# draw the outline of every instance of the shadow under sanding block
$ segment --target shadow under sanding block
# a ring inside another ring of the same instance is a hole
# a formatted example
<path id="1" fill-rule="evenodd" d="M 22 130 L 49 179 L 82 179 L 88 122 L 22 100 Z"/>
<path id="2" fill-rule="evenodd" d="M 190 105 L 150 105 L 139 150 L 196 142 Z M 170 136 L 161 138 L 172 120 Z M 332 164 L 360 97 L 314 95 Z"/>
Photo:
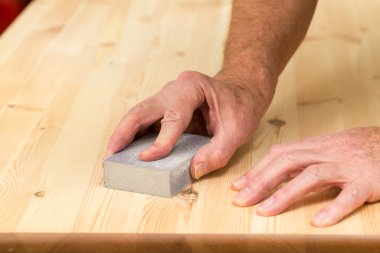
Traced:
<path id="1" fill-rule="evenodd" d="M 139 153 L 146 149 L 155 141 L 157 134 L 150 134 L 132 143 L 125 149 L 109 157 L 103 163 L 105 187 L 110 188 L 117 189 L 165 197 L 171 197 L 190 184 L 192 180 L 189 169 L 191 160 L 201 146 L 207 143 L 211 139 L 208 137 L 190 134 L 184 134 L 181 136 L 172 152 L 166 157 L 162 159 L 154 161 L 146 162 L 139 159 Z"/>

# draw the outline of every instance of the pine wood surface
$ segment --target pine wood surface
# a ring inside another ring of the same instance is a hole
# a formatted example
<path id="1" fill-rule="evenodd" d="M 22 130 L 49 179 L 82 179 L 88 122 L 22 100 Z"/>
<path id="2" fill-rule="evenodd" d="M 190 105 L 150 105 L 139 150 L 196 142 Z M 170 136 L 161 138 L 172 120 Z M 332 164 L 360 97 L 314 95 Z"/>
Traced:
<path id="1" fill-rule="evenodd" d="M 380 1 L 332 0 L 321 0 L 306 38 L 281 76 L 275 97 L 257 132 L 235 155 L 227 167 L 195 182 L 192 187 L 198 194 L 197 198 L 190 198 L 184 193 L 169 199 L 108 189 L 103 186 L 102 160 L 109 137 L 124 113 L 136 103 L 153 94 L 184 70 L 196 70 L 211 75 L 215 74 L 221 65 L 223 48 L 228 29 L 231 1 L 227 0 L 35 0 L 6 32 L 0 38 L 0 231 L 4 235 L 0 241 L 31 233 L 53 234 L 82 233 L 169 234 L 175 236 L 207 235 L 264 236 L 274 242 L 282 236 L 325 236 L 333 235 L 337 238 L 377 238 L 380 233 L 380 203 L 367 204 L 336 225 L 326 228 L 314 228 L 308 223 L 314 214 L 337 195 L 337 189 L 311 195 L 276 217 L 261 217 L 255 214 L 255 207 L 239 208 L 230 204 L 234 193 L 229 187 L 232 180 L 253 166 L 273 144 L 299 140 L 306 137 L 333 132 L 353 127 L 380 125 L 380 32 Z M 270 124 L 272 119 L 283 120 L 286 125 Z"/>

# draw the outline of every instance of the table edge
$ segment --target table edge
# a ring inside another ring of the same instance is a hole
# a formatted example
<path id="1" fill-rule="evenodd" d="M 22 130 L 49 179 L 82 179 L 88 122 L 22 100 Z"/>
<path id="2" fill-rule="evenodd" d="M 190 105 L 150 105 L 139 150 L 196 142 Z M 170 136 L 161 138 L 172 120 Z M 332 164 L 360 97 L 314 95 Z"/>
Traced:
<path id="1" fill-rule="evenodd" d="M 131 252 L 136 252 L 155 251 L 160 248 L 160 252 L 193 252 L 200 248 L 202 252 L 213 252 L 221 249 L 226 252 L 233 249 L 233 252 L 263 252 L 263 249 L 276 247 L 276 252 L 282 252 L 281 249 L 286 249 L 285 253 L 290 249 L 304 249 L 300 252 L 314 252 L 313 249 L 318 249 L 318 252 L 323 251 L 334 250 L 334 252 L 351 252 L 350 249 L 356 249 L 365 250 L 365 252 L 380 252 L 380 235 L 309 235 L 289 234 L 285 235 L 273 234 L 191 234 L 119 233 L 0 233 L 0 252 L 7 251 L 28 250 L 28 252 L 51 252 L 53 248 L 55 252 L 82 252 L 81 249 L 85 249 L 86 252 L 90 250 L 109 252 L 122 249 Z"/>

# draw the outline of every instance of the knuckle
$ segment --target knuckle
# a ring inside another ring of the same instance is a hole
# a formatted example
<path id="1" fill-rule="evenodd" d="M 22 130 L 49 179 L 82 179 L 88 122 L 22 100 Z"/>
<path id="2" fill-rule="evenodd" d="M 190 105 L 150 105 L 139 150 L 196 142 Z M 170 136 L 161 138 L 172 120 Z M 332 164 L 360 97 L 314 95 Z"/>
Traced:
<path id="1" fill-rule="evenodd" d="M 151 102 L 151 98 L 149 98 L 137 104 L 130 109 L 125 115 L 122 120 L 126 120 L 132 124 L 136 124 L 137 125 L 141 123 L 142 122 L 148 111 L 150 114 L 151 107 L 152 109 Z"/>
<path id="2" fill-rule="evenodd" d="M 275 207 L 273 208 L 278 209 L 285 209 L 285 207 L 289 205 L 293 202 L 294 198 L 291 193 L 288 189 L 282 189 L 281 187 L 281 189 L 271 195 L 272 200 L 273 198 L 273 203 L 276 203 Z"/>
<path id="3" fill-rule="evenodd" d="M 256 188 L 261 190 L 259 191 L 266 191 L 266 190 L 268 187 L 268 183 L 265 177 L 259 174 L 258 174 L 252 178 L 251 177 L 251 182 L 255 187 Z"/>
<path id="4" fill-rule="evenodd" d="M 290 185 L 286 184 L 281 186 L 280 186 L 278 190 L 272 195 L 275 197 L 277 197 L 277 199 L 284 199 L 294 194 L 294 188 L 290 187 Z"/>
<path id="5" fill-rule="evenodd" d="M 142 118 L 141 113 L 138 109 L 132 109 L 124 116 L 123 120 L 125 120 L 134 125 L 140 124 L 141 118 Z"/>
<path id="6" fill-rule="evenodd" d="M 155 95 L 159 95 L 157 96 L 161 95 L 169 90 L 171 90 L 175 85 L 175 81 L 171 81 L 167 83 L 162 87 L 162 89 Z"/>
<path id="7" fill-rule="evenodd" d="M 182 116 L 176 109 L 172 108 L 168 108 L 165 113 L 164 116 L 164 120 L 167 121 L 172 121 L 176 122 L 181 120 L 182 118 Z"/>
<path id="8" fill-rule="evenodd" d="M 284 153 L 284 144 L 276 144 L 274 145 L 270 148 L 269 153 L 273 155 L 278 155 L 282 153 L 283 151 Z"/>
<path id="9" fill-rule="evenodd" d="M 125 118 L 128 121 L 126 122 L 133 124 L 131 125 L 136 125 L 140 124 L 141 118 L 141 116 L 139 114 L 135 113 L 128 113 Z"/>
<path id="10" fill-rule="evenodd" d="M 226 166 L 229 161 L 230 157 L 228 154 L 228 152 L 226 152 L 224 148 L 214 144 L 212 150 L 212 158 L 210 157 L 211 160 L 215 162 L 215 167 L 220 168 Z M 211 144 L 213 144 L 212 142 L 211 140 Z"/>
<path id="11" fill-rule="evenodd" d="M 347 196 L 350 200 L 355 201 L 359 199 L 361 195 L 360 190 L 356 187 L 352 187 L 346 191 L 346 198 Z"/>
<path id="12" fill-rule="evenodd" d="M 316 179 L 320 180 L 324 178 L 324 171 L 321 167 L 317 166 L 311 166 L 306 169 L 305 170 L 306 176 Z"/>
<path id="13" fill-rule="evenodd" d="M 210 77 L 199 72 L 193 71 L 183 71 L 177 78 L 175 83 L 178 88 L 183 88 L 182 86 L 186 87 L 190 85 L 191 86 L 193 91 L 198 91 L 198 92 L 202 91 L 200 89 L 201 87 L 206 88 L 207 86 L 207 89 L 211 87 Z"/>
<path id="14" fill-rule="evenodd" d="M 161 119 L 161 124 L 175 124 L 180 125 L 184 127 L 186 124 L 187 119 L 186 119 L 185 115 L 181 114 L 177 109 L 173 108 L 168 108 L 170 109 L 167 109 L 162 120 Z"/>
<path id="15" fill-rule="evenodd" d="M 291 152 L 283 152 L 280 157 L 282 159 L 286 161 L 295 161 L 297 158 L 296 154 Z"/>
<path id="16" fill-rule="evenodd" d="M 118 133 L 120 132 L 117 132 L 113 133 L 110 139 L 109 146 L 115 145 L 113 144 L 120 141 L 124 142 L 125 140 L 126 142 L 126 136 L 122 134 Z"/>
<path id="17" fill-rule="evenodd" d="M 184 71 L 177 77 L 177 81 L 182 82 L 180 81 L 185 81 L 190 79 L 197 78 L 197 77 L 202 76 L 202 74 L 196 71 Z"/>
<path id="18" fill-rule="evenodd" d="M 131 108 L 128 112 L 127 115 L 130 116 L 136 115 L 137 116 L 141 114 L 142 112 L 146 111 L 149 107 L 149 103 L 146 101 L 142 101 L 144 102 L 139 103 Z"/>
<path id="19" fill-rule="evenodd" d="M 183 106 L 188 106 L 190 105 L 199 107 L 204 101 L 204 94 L 203 89 L 211 83 L 209 77 L 201 73 L 194 71 L 183 71 L 177 78 L 175 82 L 174 91 L 174 99 Z"/>
<path id="20" fill-rule="evenodd" d="M 359 187 L 355 186 L 351 186 L 350 188 L 345 191 L 345 196 L 352 202 L 356 202 L 362 199 L 363 196 L 363 192 Z"/>
<path id="21" fill-rule="evenodd" d="M 227 152 L 223 152 L 223 150 L 219 148 L 215 149 L 215 155 L 216 155 L 218 160 L 220 163 L 220 167 L 222 167 L 226 166 L 229 160 L 229 156 L 225 153 Z"/>
<path id="22" fill-rule="evenodd" d="M 253 178 L 258 172 L 258 170 L 254 167 L 252 168 L 245 173 L 244 176 L 247 178 Z"/>

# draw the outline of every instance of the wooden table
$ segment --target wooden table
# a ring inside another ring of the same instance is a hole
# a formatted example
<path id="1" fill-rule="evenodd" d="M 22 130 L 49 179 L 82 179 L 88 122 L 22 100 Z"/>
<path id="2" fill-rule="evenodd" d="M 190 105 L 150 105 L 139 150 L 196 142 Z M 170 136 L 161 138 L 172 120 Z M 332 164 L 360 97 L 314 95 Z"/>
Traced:
<path id="1" fill-rule="evenodd" d="M 281 215 L 268 218 L 256 216 L 255 207 L 239 208 L 230 204 L 234 193 L 229 189 L 230 181 L 247 170 L 274 144 L 359 126 L 380 125 L 380 0 L 365 1 L 347 0 L 321 0 L 307 37 L 281 77 L 275 98 L 258 131 L 236 154 L 227 167 L 194 183 L 193 187 L 198 193 L 198 199 L 188 199 L 183 193 L 169 199 L 107 189 L 103 185 L 102 158 L 110 135 L 123 114 L 136 103 L 158 91 L 166 82 L 173 79 L 183 70 L 197 70 L 213 76 L 221 65 L 223 46 L 227 33 L 231 4 L 229 0 L 85 0 L 35 0 L 0 39 L 0 233 L 0 251 L 57 252 L 87 252 L 91 249 L 118 252 L 122 249 L 128 249 L 132 252 L 148 251 L 203 252 L 237 252 L 249 250 L 253 252 L 325 252 L 329 250 L 340 252 L 364 250 L 378 252 L 380 245 L 380 203 L 365 205 L 337 225 L 326 228 L 314 228 L 308 223 L 313 215 L 338 193 L 334 190 L 308 196 Z M 267 122 L 271 119 L 280 119 L 287 123 L 283 126 L 276 126 Z"/>

